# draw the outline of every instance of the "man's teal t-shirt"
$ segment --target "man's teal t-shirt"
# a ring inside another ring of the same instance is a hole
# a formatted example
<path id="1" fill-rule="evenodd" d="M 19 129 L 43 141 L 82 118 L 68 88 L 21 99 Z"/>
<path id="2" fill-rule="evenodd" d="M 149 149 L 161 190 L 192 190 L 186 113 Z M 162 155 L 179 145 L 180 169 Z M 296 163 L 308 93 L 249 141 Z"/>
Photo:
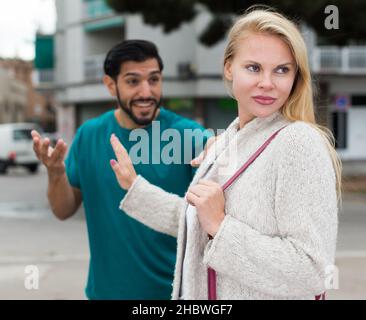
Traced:
<path id="1" fill-rule="evenodd" d="M 176 256 L 176 239 L 172 237 L 155 231 L 135 220 L 119 209 L 120 202 L 126 193 L 118 184 L 110 164 L 110 159 L 117 159 L 110 144 L 110 137 L 113 132 L 119 139 L 131 156 L 136 172 L 153 184 L 158 186 L 169 192 L 184 196 L 196 169 L 189 165 L 189 160 L 199 154 L 209 135 L 204 135 L 203 143 L 193 139 L 191 134 L 186 134 L 188 129 L 204 131 L 204 128 L 197 123 L 162 108 L 155 122 L 143 129 L 131 130 L 121 128 L 114 115 L 114 110 L 108 112 L 83 124 L 77 132 L 66 160 L 66 172 L 71 185 L 81 190 L 86 217 L 90 250 L 90 261 L 86 294 L 89 299 L 170 299 Z M 198 149 L 192 150 L 195 141 L 199 144 Z"/>

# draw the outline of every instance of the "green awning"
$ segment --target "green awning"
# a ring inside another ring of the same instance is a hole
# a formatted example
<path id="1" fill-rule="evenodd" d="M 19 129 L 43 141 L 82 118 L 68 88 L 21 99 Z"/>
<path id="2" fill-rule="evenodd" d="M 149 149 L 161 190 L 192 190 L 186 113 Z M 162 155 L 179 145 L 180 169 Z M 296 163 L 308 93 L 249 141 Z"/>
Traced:
<path id="1" fill-rule="evenodd" d="M 41 35 L 37 34 L 36 36 L 35 47 L 35 58 L 34 65 L 35 63 L 35 68 L 40 70 L 49 69 L 53 69 L 54 67 L 54 36 L 52 35 Z"/>

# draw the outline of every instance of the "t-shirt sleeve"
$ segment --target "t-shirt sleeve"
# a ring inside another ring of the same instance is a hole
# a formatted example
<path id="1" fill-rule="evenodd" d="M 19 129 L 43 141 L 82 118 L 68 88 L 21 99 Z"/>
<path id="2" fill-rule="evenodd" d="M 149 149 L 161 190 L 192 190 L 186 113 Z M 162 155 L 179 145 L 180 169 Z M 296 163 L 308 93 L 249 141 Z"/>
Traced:
<path id="1" fill-rule="evenodd" d="M 81 189 L 80 185 L 79 170 L 78 171 L 79 166 L 78 155 L 80 151 L 80 142 L 81 130 L 79 129 L 76 134 L 74 139 L 72 143 L 67 157 L 65 161 L 66 172 L 69 182 L 71 186 L 76 188 Z"/>

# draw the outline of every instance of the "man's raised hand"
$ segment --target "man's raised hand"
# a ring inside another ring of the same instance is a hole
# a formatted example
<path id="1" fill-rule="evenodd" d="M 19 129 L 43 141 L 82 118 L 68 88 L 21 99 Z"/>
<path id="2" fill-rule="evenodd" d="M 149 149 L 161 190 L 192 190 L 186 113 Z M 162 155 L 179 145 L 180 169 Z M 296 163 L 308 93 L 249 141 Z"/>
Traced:
<path id="1" fill-rule="evenodd" d="M 61 174 L 65 173 L 65 168 L 64 159 L 66 154 L 67 148 L 67 144 L 61 139 L 58 140 L 54 148 L 50 146 L 50 140 L 47 138 L 43 139 L 39 133 L 35 130 L 32 130 L 31 134 L 33 139 L 33 148 L 35 153 L 38 158 L 46 167 L 49 173 Z"/>

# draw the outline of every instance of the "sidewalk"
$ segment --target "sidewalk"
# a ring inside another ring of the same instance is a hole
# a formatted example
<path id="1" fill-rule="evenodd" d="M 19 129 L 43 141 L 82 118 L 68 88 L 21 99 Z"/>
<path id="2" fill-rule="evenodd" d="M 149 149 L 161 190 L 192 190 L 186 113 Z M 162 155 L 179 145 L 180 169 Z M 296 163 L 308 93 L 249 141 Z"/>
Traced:
<path id="1" fill-rule="evenodd" d="M 342 167 L 343 167 L 342 171 L 344 176 L 366 176 L 366 160 L 343 160 L 342 163 Z"/>
<path id="2" fill-rule="evenodd" d="M 0 299 L 85 299 L 84 290 L 87 277 L 89 254 L 85 222 L 80 216 L 61 222 L 52 217 L 39 219 L 0 219 L 0 261 Z M 24 283 L 26 276 L 25 269 L 27 265 L 36 265 L 39 270 L 39 290 L 26 290 Z"/>
<path id="3" fill-rule="evenodd" d="M 10 202 L 17 206 L 16 210 L 20 210 L 16 218 L 9 218 L 14 214 L 0 215 L 0 300 L 5 299 L 85 299 L 84 290 L 88 271 L 89 253 L 87 234 L 85 220 L 80 212 L 74 217 L 66 221 L 58 221 L 47 208 L 45 171 L 41 171 L 38 176 L 29 176 L 25 179 L 21 172 L 3 178 L 0 203 Z M 349 191 L 359 191 L 344 194 L 343 201 L 344 211 L 339 213 L 339 228 L 336 265 L 339 269 L 339 289 L 327 292 L 327 299 L 366 299 L 366 179 L 362 180 L 362 176 L 358 176 L 345 185 Z M 24 268 L 28 265 L 36 265 L 40 270 L 39 289 L 30 291 L 25 289 L 24 282 L 26 276 Z M 33 201 L 43 206 L 33 208 L 30 204 Z M 363 168 L 364 162 L 356 165 L 358 171 Z M 352 166 L 348 166 L 348 172 L 352 172 Z M 23 205 L 18 199 L 24 200 Z"/>
<path id="4" fill-rule="evenodd" d="M 336 265 L 339 270 L 339 289 L 333 290 L 328 291 L 326 296 L 327 300 L 366 300 L 366 256 L 362 257 L 338 257 L 336 260 Z"/>
<path id="5" fill-rule="evenodd" d="M 62 222 L 53 217 L 50 212 L 48 217 L 27 219 L 21 218 L 0 218 L 0 299 L 85 299 L 84 290 L 87 275 L 89 254 L 85 221 L 80 213 L 73 218 Z M 339 242 L 336 263 L 339 270 L 339 289 L 327 292 L 327 299 L 366 299 L 366 209 L 366 199 L 363 194 L 347 194 L 344 198 L 344 207 L 348 212 L 340 214 Z M 25 276 L 25 268 L 28 264 L 38 266 L 40 273 L 39 290 L 26 290 L 24 284 Z"/>

